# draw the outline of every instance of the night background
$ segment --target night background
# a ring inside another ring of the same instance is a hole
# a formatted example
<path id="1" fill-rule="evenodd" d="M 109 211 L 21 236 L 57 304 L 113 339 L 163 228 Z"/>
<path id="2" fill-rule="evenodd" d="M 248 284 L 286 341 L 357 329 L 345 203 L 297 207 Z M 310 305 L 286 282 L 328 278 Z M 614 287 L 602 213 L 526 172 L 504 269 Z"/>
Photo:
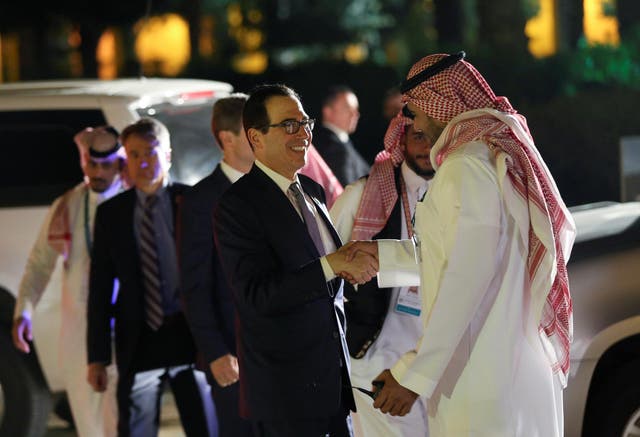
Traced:
<path id="1" fill-rule="evenodd" d="M 530 130 L 568 205 L 620 199 L 620 137 L 640 134 L 640 0 L 281 0 L 177 0 L 88 2 L 77 0 L 23 2 L 4 0 L 0 4 L 0 83 L 50 79 L 150 76 L 202 78 L 230 82 L 236 90 L 246 92 L 261 82 L 283 82 L 300 92 L 308 114 L 320 119 L 320 100 L 329 85 L 342 84 L 352 87 L 360 101 L 361 120 L 352 141 L 370 163 L 381 148 L 387 123 L 382 114 L 385 93 L 403 79 L 411 64 L 426 54 L 466 50 L 468 60 L 480 70 L 498 95 L 507 95 L 516 109 L 527 117 Z"/>

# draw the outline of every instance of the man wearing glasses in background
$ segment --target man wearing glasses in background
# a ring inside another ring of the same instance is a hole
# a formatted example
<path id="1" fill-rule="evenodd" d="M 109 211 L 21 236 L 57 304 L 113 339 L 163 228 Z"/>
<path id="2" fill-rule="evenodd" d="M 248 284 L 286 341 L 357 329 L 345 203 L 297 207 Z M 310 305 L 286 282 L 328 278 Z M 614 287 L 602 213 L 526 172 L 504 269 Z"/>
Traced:
<path id="1" fill-rule="evenodd" d="M 238 360 L 240 371 L 240 414 L 250 419 L 258 436 L 352 436 L 348 410 L 355 410 L 349 377 L 349 361 L 344 335 L 344 317 L 342 297 L 342 280 L 336 275 L 344 272 L 363 283 L 377 272 L 377 260 L 362 252 L 348 265 L 338 237 L 324 204 L 325 194 L 318 184 L 297 172 L 305 165 L 307 149 L 311 143 L 314 120 L 308 118 L 296 93 L 284 85 L 262 85 L 252 92 L 243 110 L 244 128 L 257 160 L 250 172 L 229 188 L 220 200 L 214 222 L 218 251 L 225 254 L 222 263 L 234 296 L 237 313 Z"/>

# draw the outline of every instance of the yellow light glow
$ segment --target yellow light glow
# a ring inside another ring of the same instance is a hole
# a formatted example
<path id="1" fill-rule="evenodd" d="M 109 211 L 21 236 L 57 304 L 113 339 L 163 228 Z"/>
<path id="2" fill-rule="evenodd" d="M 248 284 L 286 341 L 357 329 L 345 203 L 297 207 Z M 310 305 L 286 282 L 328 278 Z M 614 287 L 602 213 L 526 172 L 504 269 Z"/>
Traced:
<path id="1" fill-rule="evenodd" d="M 101 79 L 112 79 L 117 77 L 116 37 L 116 35 L 112 29 L 107 29 L 102 34 L 98 42 L 96 52 L 96 59 L 98 63 L 98 77 Z"/>
<path id="2" fill-rule="evenodd" d="M 352 64 L 357 64 L 363 62 L 367 58 L 368 54 L 368 48 L 363 44 L 355 43 L 347 45 L 344 52 L 344 56 L 346 61 Z"/>
<path id="3" fill-rule="evenodd" d="M 230 27 L 236 27 L 241 25 L 243 20 L 242 13 L 240 6 L 236 3 L 235 3 L 228 6 L 227 11 L 227 20 Z"/>
<path id="4" fill-rule="evenodd" d="M 243 53 L 235 55 L 232 60 L 232 65 L 234 70 L 240 73 L 249 74 L 259 74 L 264 72 L 268 65 L 268 56 L 263 50 L 250 53 Z"/>
<path id="5" fill-rule="evenodd" d="M 1 47 L 0 54 L 0 81 L 13 82 L 20 80 L 20 50 L 19 37 L 17 33 L 6 33 L 1 35 L 0 43 Z"/>
<path id="6" fill-rule="evenodd" d="M 525 33 L 529 39 L 528 46 L 529 51 L 534 57 L 541 58 L 555 54 L 557 50 L 556 22 L 555 9 L 555 0 L 539 0 L 539 10 L 536 16 L 528 20 L 525 27 Z"/>
<path id="7" fill-rule="evenodd" d="M 135 45 L 135 52 L 143 67 L 144 75 L 160 74 L 170 76 L 177 76 L 190 59 L 190 44 L 188 23 L 180 16 L 176 14 L 164 14 L 166 15 L 152 17 L 145 21 L 138 22 L 134 28 L 137 33 Z"/>
<path id="8" fill-rule="evenodd" d="M 585 36 L 589 44 L 596 44 L 619 45 L 620 41 L 617 18 L 604 15 L 604 6 L 614 0 L 584 0 L 584 19 L 583 23 Z"/>
<path id="9" fill-rule="evenodd" d="M 200 23 L 201 28 L 199 40 L 198 42 L 199 46 L 199 54 L 203 57 L 208 58 L 212 57 L 214 53 L 216 48 L 215 39 L 215 20 L 213 16 L 208 15 L 201 18 Z"/>

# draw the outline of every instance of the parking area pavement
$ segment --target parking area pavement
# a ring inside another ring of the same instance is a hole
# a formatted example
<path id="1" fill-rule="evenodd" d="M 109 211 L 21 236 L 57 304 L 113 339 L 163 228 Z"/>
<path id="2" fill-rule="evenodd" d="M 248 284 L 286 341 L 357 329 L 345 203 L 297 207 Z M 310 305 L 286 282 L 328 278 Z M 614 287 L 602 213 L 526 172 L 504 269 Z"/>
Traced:
<path id="1" fill-rule="evenodd" d="M 172 392 L 168 391 L 163 394 L 162 404 L 160 429 L 158 437 L 184 437 L 185 435 L 182 428 Z M 67 423 L 58 418 L 55 414 L 51 413 L 47 430 L 44 437 L 77 437 L 75 430 L 69 428 Z"/>

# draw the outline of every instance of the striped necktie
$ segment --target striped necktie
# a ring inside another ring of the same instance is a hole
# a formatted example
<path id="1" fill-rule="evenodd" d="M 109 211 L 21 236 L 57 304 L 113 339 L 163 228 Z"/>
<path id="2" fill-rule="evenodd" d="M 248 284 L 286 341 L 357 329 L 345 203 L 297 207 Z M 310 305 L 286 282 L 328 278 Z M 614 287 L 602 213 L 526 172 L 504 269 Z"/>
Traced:
<path id="1" fill-rule="evenodd" d="M 158 258 L 158 253 L 153 220 L 153 209 L 158 200 L 156 195 L 150 195 L 146 198 L 140 230 L 140 253 L 141 267 L 145 292 L 144 296 L 145 308 L 145 318 L 146 322 L 151 329 L 155 331 L 162 325 L 163 319 L 162 297 L 161 290 L 161 279 Z"/>

